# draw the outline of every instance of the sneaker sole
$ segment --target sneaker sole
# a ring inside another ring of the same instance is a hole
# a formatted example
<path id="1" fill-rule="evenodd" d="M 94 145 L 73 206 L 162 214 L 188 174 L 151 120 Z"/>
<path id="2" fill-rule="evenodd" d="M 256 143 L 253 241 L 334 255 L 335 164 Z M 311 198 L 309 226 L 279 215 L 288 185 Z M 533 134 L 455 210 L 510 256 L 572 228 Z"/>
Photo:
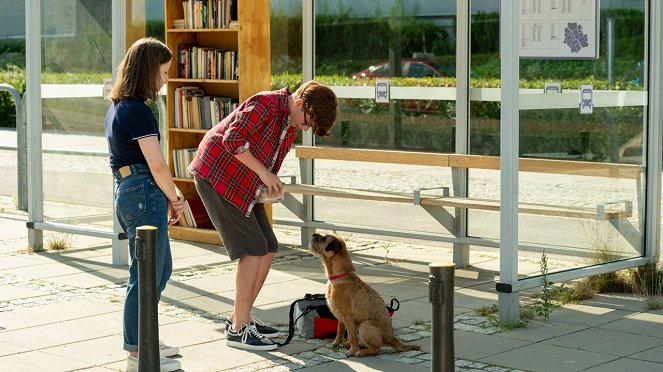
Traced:
<path id="1" fill-rule="evenodd" d="M 269 351 L 276 350 L 278 346 L 278 345 L 274 344 L 270 345 L 252 345 L 241 343 L 243 342 L 230 341 L 226 340 L 227 346 L 235 348 L 247 350 L 262 351 Z"/>
<path id="2" fill-rule="evenodd" d="M 179 347 L 172 347 L 172 348 L 160 350 L 160 357 L 165 357 L 167 358 L 175 356 L 179 354 Z"/>
<path id="3" fill-rule="evenodd" d="M 181 364 L 179 361 L 175 361 L 178 363 L 171 363 L 163 365 L 160 366 L 160 372 L 172 372 L 177 371 L 181 369 Z M 138 372 L 138 366 L 131 364 L 133 365 L 127 365 L 125 368 L 125 372 Z"/>

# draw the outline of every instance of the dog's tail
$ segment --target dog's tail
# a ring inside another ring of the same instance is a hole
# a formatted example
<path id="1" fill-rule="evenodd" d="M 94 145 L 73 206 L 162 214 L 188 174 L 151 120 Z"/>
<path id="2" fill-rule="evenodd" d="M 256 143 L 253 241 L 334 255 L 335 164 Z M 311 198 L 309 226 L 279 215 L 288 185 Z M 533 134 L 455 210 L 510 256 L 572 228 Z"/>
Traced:
<path id="1" fill-rule="evenodd" d="M 411 345 L 403 344 L 395 337 L 394 336 L 390 344 L 388 345 L 390 346 L 396 350 L 400 351 L 419 350 L 420 350 L 420 346 L 418 345 Z"/>

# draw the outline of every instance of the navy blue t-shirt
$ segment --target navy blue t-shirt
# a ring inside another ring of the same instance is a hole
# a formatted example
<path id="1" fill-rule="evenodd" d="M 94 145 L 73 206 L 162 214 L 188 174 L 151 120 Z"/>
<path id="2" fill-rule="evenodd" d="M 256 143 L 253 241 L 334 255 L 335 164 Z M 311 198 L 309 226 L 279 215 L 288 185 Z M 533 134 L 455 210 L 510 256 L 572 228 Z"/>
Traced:
<path id="1" fill-rule="evenodd" d="M 124 166 L 134 164 L 146 164 L 147 162 L 142 152 L 138 143 L 139 139 L 151 136 L 157 136 L 160 141 L 160 136 L 156 120 L 150 108 L 143 101 L 130 97 L 117 102 L 112 103 L 107 113 L 105 120 L 105 133 L 109 147 L 110 165 L 113 171 L 115 171 Z"/>

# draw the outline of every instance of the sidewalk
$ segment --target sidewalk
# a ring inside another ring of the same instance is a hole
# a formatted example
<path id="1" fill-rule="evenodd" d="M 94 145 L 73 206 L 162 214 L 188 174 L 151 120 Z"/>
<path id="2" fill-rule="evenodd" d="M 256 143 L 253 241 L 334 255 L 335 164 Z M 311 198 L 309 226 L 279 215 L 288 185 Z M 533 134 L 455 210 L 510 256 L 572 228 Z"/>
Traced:
<path id="1" fill-rule="evenodd" d="M 166 342 L 179 345 L 184 371 L 429 371 L 431 367 L 431 306 L 428 299 L 428 263 L 451 260 L 451 246 L 427 242 L 395 241 L 345 234 L 360 276 L 387 300 L 394 297 L 400 300 L 401 308 L 394 316 L 394 326 L 400 339 L 423 346 L 421 352 L 394 353 L 386 347 L 378 357 L 346 358 L 344 349 L 330 348 L 330 340 L 306 340 L 296 336 L 290 344 L 273 352 L 249 352 L 226 347 L 223 333 L 225 316 L 231 311 L 234 294 L 234 266 L 219 246 L 172 240 L 174 271 L 159 308 L 160 335 Z M 110 265 L 111 249 L 109 240 L 73 235 L 72 248 L 59 252 L 49 250 L 34 254 L 27 253 L 26 213 L 14 210 L 10 197 L 0 197 L 0 371 L 118 371 L 124 368 L 125 354 L 122 350 L 122 308 L 126 268 Z M 499 262 L 496 251 L 473 248 L 471 269 L 455 271 L 455 350 L 457 371 L 663 371 L 663 312 L 643 311 L 643 302 L 628 295 L 602 295 L 580 305 L 569 305 L 554 310 L 549 321 L 530 321 L 527 327 L 501 332 L 473 311 L 479 307 L 498 303 L 493 281 Z M 286 331 L 290 303 L 305 294 L 324 292 L 326 279 L 318 259 L 297 246 L 299 231 L 279 227 L 277 234 L 282 244 L 264 288 L 256 303 L 256 316 Z M 539 271 L 535 258 L 521 262 L 521 266 L 532 273 Z M 64 235 L 45 232 L 44 243 Z M 54 205 L 49 210 L 69 207 Z"/>

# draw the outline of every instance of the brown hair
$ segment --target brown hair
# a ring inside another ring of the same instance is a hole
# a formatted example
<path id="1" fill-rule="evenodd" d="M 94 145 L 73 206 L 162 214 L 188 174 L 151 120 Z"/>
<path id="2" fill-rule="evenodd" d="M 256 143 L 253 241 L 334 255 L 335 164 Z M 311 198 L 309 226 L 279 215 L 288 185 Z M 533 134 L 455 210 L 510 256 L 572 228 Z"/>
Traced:
<path id="1" fill-rule="evenodd" d="M 172 53 L 167 45 L 154 38 L 143 38 L 136 41 L 128 50 L 118 68 L 116 80 L 109 94 L 108 98 L 113 102 L 117 102 L 126 97 L 133 97 L 144 100 L 157 98 L 160 78 L 159 74 L 161 65 L 168 62 L 172 59 Z"/>
<path id="2" fill-rule="evenodd" d="M 337 112 L 337 108 L 338 104 L 336 96 L 330 88 L 316 81 L 312 80 L 303 84 L 296 90 L 295 95 L 299 98 L 303 99 L 303 106 L 305 111 L 309 113 L 315 123 L 312 128 L 313 132 L 317 135 L 323 137 L 330 135 L 335 123 Z"/>

